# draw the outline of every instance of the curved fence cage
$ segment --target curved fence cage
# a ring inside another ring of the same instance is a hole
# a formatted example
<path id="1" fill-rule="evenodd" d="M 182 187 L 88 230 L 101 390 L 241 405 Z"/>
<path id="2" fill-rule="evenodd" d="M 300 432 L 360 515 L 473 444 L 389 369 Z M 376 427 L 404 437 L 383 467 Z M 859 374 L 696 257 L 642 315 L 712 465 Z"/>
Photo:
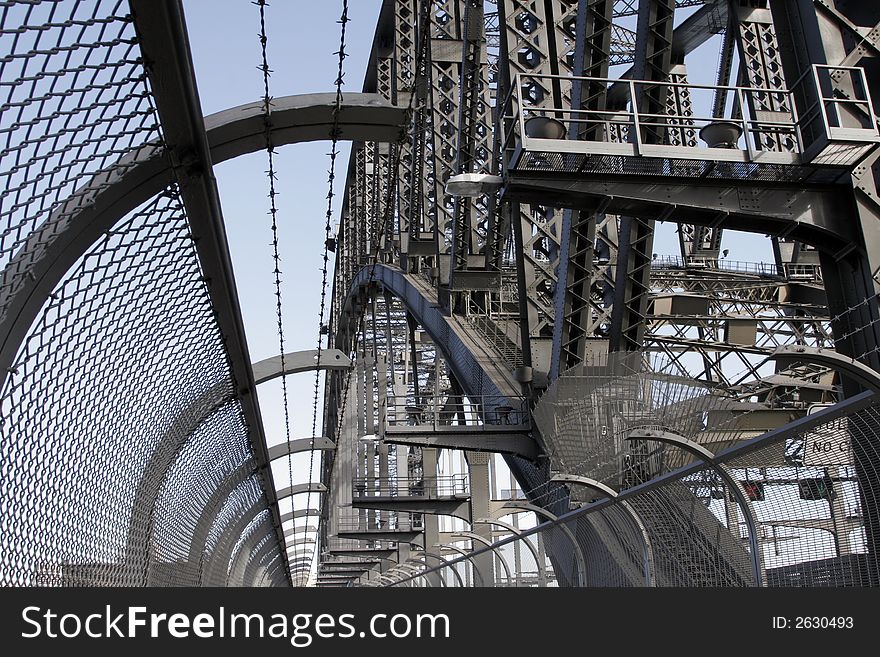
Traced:
<path id="1" fill-rule="evenodd" d="M 238 514 L 266 513 L 268 501 L 253 477 L 253 453 L 223 340 L 199 262 L 183 202 L 176 184 L 124 217 L 119 217 L 50 290 L 40 281 L 55 244 L 65 241 L 76 249 L 77 222 L 86 222 L 95 194 L 126 173 L 136 154 L 163 150 L 162 135 L 128 2 L 116 0 L 27 1 L 3 3 L 0 13 L 0 323 L 4 359 L 0 411 L 0 585 L 169 585 L 283 583 L 286 577 L 270 565 L 281 556 L 276 537 L 263 524 L 253 529 L 255 539 L 231 550 L 242 533 Z M 17 337 L 15 325 L 24 298 L 43 304 L 23 338 Z"/>
<path id="2" fill-rule="evenodd" d="M 878 493 L 875 464 L 880 456 L 874 438 L 880 426 L 880 403 L 874 393 L 862 393 L 859 397 L 824 411 L 826 415 L 731 446 L 710 462 L 697 458 L 676 470 L 622 491 L 616 497 L 594 494 L 591 501 L 557 519 L 499 538 L 488 547 L 474 541 L 442 552 L 447 564 L 415 564 L 415 568 L 394 570 L 378 583 L 375 577 L 362 576 L 357 583 L 372 586 L 555 586 L 817 587 L 877 586 L 880 570 L 869 548 L 871 525 L 862 510 L 873 505 Z M 524 553 L 540 555 L 538 559 L 523 560 Z"/>

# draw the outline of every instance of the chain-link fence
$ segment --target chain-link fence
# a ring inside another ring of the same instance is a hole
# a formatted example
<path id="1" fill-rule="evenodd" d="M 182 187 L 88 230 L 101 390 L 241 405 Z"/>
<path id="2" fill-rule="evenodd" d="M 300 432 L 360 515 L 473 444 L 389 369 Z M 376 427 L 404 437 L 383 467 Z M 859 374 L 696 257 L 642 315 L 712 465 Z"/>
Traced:
<path id="1" fill-rule="evenodd" d="M 226 351 L 194 245 L 187 216 L 176 184 L 121 218 L 92 244 L 77 237 L 97 194 L 130 170 L 134 162 L 163 148 L 162 138 L 127 1 L 25 0 L 0 5 L 0 268 L 0 337 L 4 358 L 0 399 L 0 585 L 169 585 L 285 583 L 287 574 L 275 566 L 283 559 L 258 480 L 249 436 Z M 44 277 L 59 239 L 80 256 L 56 286 Z M 24 298 L 39 308 L 34 321 L 21 327 Z"/>
<path id="2" fill-rule="evenodd" d="M 513 505 L 498 512 L 499 521 L 507 515 L 534 511 L 545 521 L 531 529 L 498 532 L 499 539 L 486 547 L 464 533 L 452 536 L 453 542 L 436 548 L 447 563 L 439 566 L 417 555 L 404 564 L 362 576 L 358 583 L 371 586 L 679 586 L 695 587 L 764 586 L 876 586 L 880 578 L 876 557 L 877 519 L 870 510 L 877 508 L 878 485 L 876 436 L 880 426 L 880 402 L 875 394 L 869 392 L 724 450 L 714 458 L 691 457 L 689 464 L 618 492 L 581 494 L 580 507 L 553 520 L 547 511 L 527 504 Z"/>

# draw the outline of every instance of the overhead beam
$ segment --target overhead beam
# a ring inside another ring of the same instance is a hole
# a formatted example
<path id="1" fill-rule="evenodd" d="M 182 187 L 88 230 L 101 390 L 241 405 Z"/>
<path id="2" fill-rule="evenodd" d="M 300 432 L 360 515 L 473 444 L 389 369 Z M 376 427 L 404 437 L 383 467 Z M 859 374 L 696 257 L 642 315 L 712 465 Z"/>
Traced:
<path id="1" fill-rule="evenodd" d="M 762 183 L 750 179 L 711 182 L 700 179 L 679 179 L 664 175 L 662 179 L 634 176 L 616 177 L 606 172 L 601 174 L 551 175 L 515 173 L 510 175 L 505 194 L 522 202 L 545 203 L 551 198 L 558 205 L 581 209 L 602 207 L 605 212 L 620 214 L 629 213 L 635 216 L 664 216 L 668 221 L 727 228 L 748 232 L 780 234 L 833 254 L 860 242 L 855 223 L 846 221 L 840 210 L 852 204 L 851 194 L 843 186 L 835 187 L 813 184 L 808 186 L 777 183 Z"/>
<path id="2" fill-rule="evenodd" d="M 787 345 L 775 349 L 770 357 L 779 363 L 789 364 L 799 362 L 820 364 L 835 370 L 853 379 L 866 388 L 880 394 L 880 373 L 868 366 L 850 357 L 834 351 L 800 345 Z"/>
<path id="3" fill-rule="evenodd" d="M 0 307 L 8 309 L 0 321 L 0 386 L 4 382 L 21 343 L 46 300 L 74 264 L 123 217 L 164 190 L 180 176 L 190 176 L 216 188 L 211 165 L 266 148 L 262 103 L 242 105 L 202 118 L 197 98 L 184 98 L 184 94 L 195 94 L 195 80 L 183 80 L 192 70 L 184 35 L 176 37 L 184 42 L 174 47 L 167 43 L 170 30 L 159 23 L 169 21 L 170 1 L 134 0 L 131 4 L 143 47 L 149 54 L 155 95 L 167 142 L 175 146 L 168 153 L 159 142 L 149 143 L 94 176 L 41 224 L 0 274 Z M 297 95 L 273 99 L 271 135 L 274 147 L 327 138 L 336 126 L 340 139 L 356 141 L 395 141 L 404 123 L 405 108 L 393 106 L 376 94 L 346 93 L 337 115 L 335 93 Z M 217 240 L 202 235 L 209 226 L 200 226 L 199 253 L 214 248 L 220 258 L 227 250 L 208 244 Z M 213 294 L 220 294 L 221 279 L 212 277 Z M 185 112 L 184 102 L 196 105 Z M 179 60 L 183 71 L 173 70 Z M 185 161 L 188 166 L 174 166 Z"/>
<path id="4" fill-rule="evenodd" d="M 326 451 L 335 449 L 336 445 L 332 441 L 325 437 L 317 437 L 315 438 L 306 438 L 298 439 L 272 446 L 268 448 L 268 459 L 272 461 L 288 456 L 288 455 L 316 450 Z"/>
<path id="5" fill-rule="evenodd" d="M 326 486 L 322 483 L 318 482 L 306 482 L 278 489 L 276 495 L 279 500 L 299 494 L 306 493 L 315 493 L 320 494 L 326 492 L 327 490 Z"/>
<path id="6" fill-rule="evenodd" d="M 282 369 L 281 356 L 274 356 L 257 362 L 252 365 L 255 383 L 258 385 L 282 376 L 317 370 L 345 370 L 351 367 L 352 363 L 349 357 L 338 349 L 322 349 L 319 362 L 318 350 L 303 350 L 288 353 L 284 355 L 284 365 Z"/>
<path id="7" fill-rule="evenodd" d="M 387 444 L 392 444 L 453 449 L 464 451 L 471 451 L 509 454 L 535 461 L 538 456 L 538 447 L 536 441 L 525 433 L 505 433 L 475 432 L 464 435 L 440 431 L 436 433 L 395 432 L 389 427 L 385 434 L 383 442 Z M 401 427 L 401 429 L 412 429 L 412 427 Z"/>

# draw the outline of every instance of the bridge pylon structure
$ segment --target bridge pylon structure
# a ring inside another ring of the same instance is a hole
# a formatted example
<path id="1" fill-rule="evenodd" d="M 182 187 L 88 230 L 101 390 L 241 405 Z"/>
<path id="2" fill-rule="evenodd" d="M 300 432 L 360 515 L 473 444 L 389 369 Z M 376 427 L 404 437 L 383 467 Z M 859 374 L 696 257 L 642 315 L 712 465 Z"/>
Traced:
<path id="1" fill-rule="evenodd" d="M 402 567 L 381 578 L 381 585 L 536 585 L 547 571 L 558 585 L 749 586 L 878 584 L 874 392 L 843 361 L 878 372 L 878 205 L 875 187 L 878 134 L 875 108 L 878 11 L 855 2 L 612 0 L 393 1 L 383 4 L 364 88 L 408 109 L 408 130 L 395 144 L 355 143 L 338 233 L 330 343 L 358 362 L 350 373 L 328 373 L 324 427 L 339 449 L 322 455 L 322 477 L 329 490 L 323 541 L 338 541 L 333 509 L 371 528 L 402 512 L 425 526 L 414 549 L 440 548 L 449 565 L 413 560 L 410 536 L 399 542 Z M 533 576 L 506 574 L 497 544 L 543 550 Z M 504 506 L 524 496 L 540 525 L 516 534 L 477 520 L 518 516 Z M 724 236 L 769 243 L 770 263 L 741 262 L 728 258 Z M 657 222 L 676 224 L 677 254 L 656 254 Z M 468 486 L 459 499 L 437 483 L 460 474 Z M 717 69 L 705 69 L 707 48 L 718 58 Z M 508 469 L 517 485 L 498 489 Z M 376 586 L 373 574 L 350 580 Z"/>
<path id="2" fill-rule="evenodd" d="M 307 580 L 329 586 L 877 586 L 880 582 L 880 449 L 880 307 L 880 136 L 874 102 L 880 97 L 880 6 L 855 0 L 383 0 L 362 91 L 285 97 L 202 116 L 181 0 L 62 2 L 20 1 L 2 9 L 0 189 L 0 584 L 173 585 L 289 585 Z M 337 235 L 326 347 L 253 363 L 248 350 L 213 165 L 257 150 L 322 139 L 352 142 Z M 257 386 L 271 378 L 316 369 L 324 373 L 323 432 L 267 448 Z M 315 480 L 276 487 L 270 463 L 308 450 L 321 461 Z M 730 238 L 769 243 L 770 263 L 745 263 L 728 258 Z M 303 492 L 316 502 L 284 514 L 278 502 Z M 657 253 L 669 224 L 675 224 L 677 254 Z"/>

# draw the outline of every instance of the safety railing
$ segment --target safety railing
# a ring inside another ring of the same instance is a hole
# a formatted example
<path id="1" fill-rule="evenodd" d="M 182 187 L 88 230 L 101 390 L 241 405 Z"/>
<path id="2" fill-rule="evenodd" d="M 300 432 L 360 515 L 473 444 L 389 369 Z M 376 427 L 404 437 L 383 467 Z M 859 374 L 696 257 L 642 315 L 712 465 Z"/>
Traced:
<path id="1" fill-rule="evenodd" d="M 615 98 L 613 107 L 578 109 L 521 104 L 517 107 L 511 94 L 506 106 L 513 111 L 503 116 L 503 144 L 508 168 L 568 169 L 583 167 L 583 159 L 564 155 L 637 156 L 700 161 L 706 166 L 688 169 L 686 165 L 675 168 L 676 175 L 741 177 L 754 173 L 754 169 L 715 167 L 711 162 L 735 162 L 762 165 L 824 165 L 851 166 L 880 141 L 864 71 L 856 67 L 813 66 L 797 81 L 795 90 L 588 77 L 518 74 L 511 88 L 513 92 L 539 80 L 544 84 L 573 83 L 604 89 Z M 645 98 L 654 98 L 668 110 L 667 98 L 678 97 L 693 113 L 646 111 Z M 601 166 L 619 167 L 621 173 L 630 172 L 623 161 L 612 159 Z M 721 117 L 709 109 L 718 106 L 729 108 Z M 798 105 L 808 107 L 803 118 L 798 116 Z"/>
<path id="2" fill-rule="evenodd" d="M 655 270 L 672 269 L 711 269 L 728 272 L 750 274 L 766 277 L 780 278 L 778 266 L 772 263 L 739 261 L 725 258 L 690 257 L 686 259 L 679 256 L 661 255 L 652 258 L 651 268 Z M 782 263 L 784 277 L 791 280 L 816 281 L 822 281 L 822 271 L 819 263 Z"/>
<path id="3" fill-rule="evenodd" d="M 337 534 L 364 534 L 384 532 L 405 532 L 418 531 L 422 529 L 421 519 L 419 515 L 392 511 L 357 510 L 347 511 L 337 514 L 335 524 Z"/>
<path id="4" fill-rule="evenodd" d="M 651 269 L 675 269 L 694 268 L 698 269 L 709 268 L 732 272 L 777 277 L 779 276 L 778 267 L 773 263 L 741 261 L 723 258 L 713 258 L 691 257 L 686 259 L 679 256 L 661 255 L 652 258 Z"/>
<path id="5" fill-rule="evenodd" d="M 391 586 L 553 586 L 551 577 L 537 577 L 550 554 L 558 586 L 683 586 L 754 587 L 877 586 L 880 582 L 875 508 L 864 508 L 878 498 L 875 464 L 880 455 L 874 437 L 880 426 L 880 402 L 874 393 L 866 392 L 786 426 L 735 445 L 709 458 L 705 452 L 680 468 L 615 492 L 594 491 L 581 506 L 557 517 L 542 508 L 554 493 L 549 489 L 531 492 L 532 505 L 512 505 L 487 521 L 510 528 L 510 515 L 534 511 L 542 524 L 490 541 L 476 531 L 452 533 L 448 549 L 460 553 L 445 564 L 424 566 L 416 572 L 397 572 L 382 583 Z"/>
<path id="6" fill-rule="evenodd" d="M 420 403 L 412 399 L 388 398 L 386 422 L 390 429 L 405 427 L 423 427 L 438 431 L 451 431 L 514 425 L 519 426 L 529 425 L 528 407 L 525 399 L 494 396 L 478 396 L 450 395 L 437 399 L 424 399 Z"/>
<path id="7" fill-rule="evenodd" d="M 424 477 L 419 479 L 405 478 L 353 478 L 353 492 L 354 500 L 361 498 L 390 497 L 417 497 L 425 499 L 433 499 L 455 497 L 466 497 L 468 493 L 468 480 L 466 475 L 452 475 L 448 476 Z"/>

